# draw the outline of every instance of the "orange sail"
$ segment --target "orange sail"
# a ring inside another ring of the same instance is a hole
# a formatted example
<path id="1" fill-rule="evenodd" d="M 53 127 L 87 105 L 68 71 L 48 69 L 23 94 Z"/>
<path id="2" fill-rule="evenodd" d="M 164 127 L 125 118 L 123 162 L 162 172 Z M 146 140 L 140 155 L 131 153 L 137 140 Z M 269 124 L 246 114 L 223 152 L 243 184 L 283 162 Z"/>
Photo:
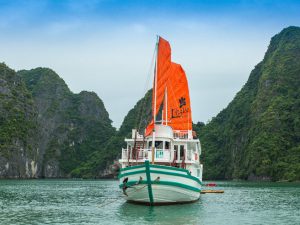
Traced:
<path id="1" fill-rule="evenodd" d="M 164 123 L 173 128 L 173 130 L 192 130 L 192 122 L 191 109 L 189 92 L 187 79 L 184 71 L 180 64 L 172 63 L 170 69 L 168 73 L 167 88 L 167 97 L 164 106 L 164 112 L 167 112 L 167 121 Z"/>
<path id="2" fill-rule="evenodd" d="M 154 79 L 152 101 L 152 114 L 153 118 L 157 115 L 162 104 L 164 104 L 163 108 L 164 112 L 162 115 L 165 121 L 164 124 L 171 126 L 175 130 L 192 130 L 192 122 L 190 100 L 187 79 L 184 71 L 180 65 L 175 63 L 171 62 L 171 51 L 169 43 L 160 36 L 158 44 L 157 63 L 156 69 L 157 69 L 156 75 Z M 150 135 L 154 128 L 154 119 L 151 121 L 148 125 L 145 132 L 145 136 Z"/>
<path id="3" fill-rule="evenodd" d="M 152 118 L 154 118 L 155 118 L 159 111 L 159 109 L 163 101 L 165 92 L 166 84 L 168 77 L 168 73 L 171 63 L 171 50 L 169 42 L 160 37 L 159 38 L 157 52 L 157 59 L 156 74 L 154 77 L 153 89 L 152 96 Z M 154 128 L 154 120 L 152 119 L 152 120 L 147 127 L 146 130 L 145 134 L 146 136 L 150 134 Z"/>
<path id="4" fill-rule="evenodd" d="M 158 46 L 157 61 L 157 68 L 156 66 L 157 71 L 156 75 L 154 78 L 154 85 L 152 97 L 152 114 L 154 118 L 158 113 L 160 107 L 163 101 L 164 97 L 166 84 L 168 77 L 168 72 L 171 65 L 171 50 L 169 42 L 160 37 L 159 38 Z"/>

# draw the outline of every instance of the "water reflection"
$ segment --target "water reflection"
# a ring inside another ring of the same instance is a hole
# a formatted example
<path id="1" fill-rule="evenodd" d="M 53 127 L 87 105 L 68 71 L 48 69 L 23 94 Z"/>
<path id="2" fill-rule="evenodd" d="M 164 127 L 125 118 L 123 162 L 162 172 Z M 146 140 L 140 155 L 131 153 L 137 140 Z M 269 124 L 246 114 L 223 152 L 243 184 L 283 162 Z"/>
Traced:
<path id="1" fill-rule="evenodd" d="M 181 205 L 159 206 L 149 207 L 151 206 L 137 205 L 125 202 L 119 206 L 119 219 L 125 223 L 129 222 L 135 224 L 173 224 L 177 225 L 182 224 L 201 224 L 201 221 L 198 216 L 199 212 L 203 206 L 201 200 L 194 203 Z"/>

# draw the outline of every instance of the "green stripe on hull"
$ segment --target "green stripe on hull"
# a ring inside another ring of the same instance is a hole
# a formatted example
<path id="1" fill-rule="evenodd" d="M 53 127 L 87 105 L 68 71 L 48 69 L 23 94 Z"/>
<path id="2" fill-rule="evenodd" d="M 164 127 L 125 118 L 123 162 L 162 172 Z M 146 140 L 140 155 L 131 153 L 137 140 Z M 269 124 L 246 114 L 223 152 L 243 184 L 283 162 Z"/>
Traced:
<path id="1" fill-rule="evenodd" d="M 188 170 L 181 168 L 174 167 L 170 166 L 160 165 L 150 165 L 150 167 L 157 168 L 167 169 L 170 170 L 174 170 L 178 171 L 185 172 L 188 174 L 190 174 Z"/>
<path id="2" fill-rule="evenodd" d="M 152 173 L 158 174 L 162 174 L 174 176 L 177 176 L 186 178 L 191 179 L 199 183 L 200 184 L 202 184 L 202 182 L 197 178 L 193 176 L 189 175 L 180 174 L 176 173 L 163 171 L 157 170 L 154 171 L 154 170 L 149 171 Z"/>
<path id="3" fill-rule="evenodd" d="M 121 174 L 118 175 L 118 177 L 119 179 L 126 176 L 138 174 L 147 172 L 145 171 L 147 170 L 136 170 L 138 171 L 129 172 Z"/>
<path id="4" fill-rule="evenodd" d="M 197 192 L 199 192 L 200 194 L 201 189 L 191 186 L 176 182 L 166 181 L 151 181 L 151 184 L 156 185 L 162 185 L 173 186 L 182 188 Z M 129 181 L 127 184 L 129 188 L 136 185 L 137 183 L 138 182 L 140 184 L 148 184 L 148 181 Z M 122 188 L 123 186 L 123 184 L 120 184 L 119 187 Z M 152 192 L 152 189 L 151 190 Z"/>
<path id="5" fill-rule="evenodd" d="M 191 179 L 199 183 L 199 184 L 203 184 L 202 183 L 198 178 L 191 175 L 187 175 L 178 173 L 165 171 L 159 170 L 150 170 L 149 169 L 150 173 L 157 174 L 163 174 L 167 175 L 183 177 L 186 178 Z M 118 177 L 120 180 L 120 178 L 132 175 L 138 174 L 145 173 L 145 170 L 139 170 L 137 171 L 129 172 L 121 174 L 120 173 Z M 147 171 L 147 168 L 146 169 Z"/>
<path id="6" fill-rule="evenodd" d="M 150 168 L 161 168 L 165 169 L 174 170 L 178 171 L 185 172 L 188 174 L 190 174 L 188 170 L 182 168 L 172 167 L 173 166 L 157 165 L 158 164 L 154 165 L 150 164 L 150 166 L 149 164 Z M 124 168 L 121 168 L 120 171 L 126 171 L 128 170 L 141 168 L 145 167 L 145 164 L 141 164 L 141 165 L 132 166 Z"/>
<path id="7" fill-rule="evenodd" d="M 150 205 L 153 205 L 153 196 L 151 182 L 152 184 L 151 180 L 150 171 L 149 162 L 147 159 L 145 162 L 146 175 L 147 179 L 148 193 L 149 197 Z"/>
<path id="8" fill-rule="evenodd" d="M 141 168 L 145 167 L 145 164 L 141 164 L 143 165 L 132 166 L 124 168 L 121 168 L 120 171 L 124 171 L 134 169 Z"/>

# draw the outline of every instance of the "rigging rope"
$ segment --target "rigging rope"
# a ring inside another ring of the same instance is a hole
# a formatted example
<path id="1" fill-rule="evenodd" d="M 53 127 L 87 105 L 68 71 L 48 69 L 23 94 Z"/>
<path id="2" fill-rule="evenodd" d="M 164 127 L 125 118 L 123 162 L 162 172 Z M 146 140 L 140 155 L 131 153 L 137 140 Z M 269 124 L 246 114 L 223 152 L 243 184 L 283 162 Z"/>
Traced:
<path id="1" fill-rule="evenodd" d="M 156 46 L 155 47 L 149 69 L 148 74 L 144 87 L 143 94 L 142 96 L 145 96 L 146 92 L 147 94 L 149 84 L 150 82 L 150 77 L 152 77 L 152 74 L 153 70 L 152 72 L 153 67 L 156 54 L 157 49 Z M 140 130 L 142 122 L 143 115 L 143 111 L 145 108 L 146 100 L 147 99 L 143 98 L 142 103 L 142 108 L 141 106 L 140 111 L 138 115 L 139 120 L 138 123 L 138 131 Z"/>
<path id="2" fill-rule="evenodd" d="M 137 132 L 139 132 L 141 128 L 142 121 L 143 115 L 143 111 L 145 107 L 146 101 L 145 97 L 143 97 L 142 102 L 142 104 L 137 116 L 138 119 L 137 120 L 135 126 L 137 128 L 134 139 L 134 143 L 132 151 L 133 151 L 134 155 L 135 156 L 136 152 L 136 146 Z M 155 47 L 151 61 L 150 66 L 148 73 L 148 75 L 144 86 L 143 95 L 141 96 L 145 96 L 147 92 L 148 86 L 150 82 L 150 78 L 152 74 L 151 73 L 153 66 L 155 58 L 156 52 L 156 45 Z M 144 146 L 144 139 L 143 141 L 143 148 Z M 128 159 L 128 165 L 129 163 L 129 157 Z"/>
<path id="3" fill-rule="evenodd" d="M 103 204 L 98 204 L 97 206 L 98 208 L 103 207 L 104 207 L 118 201 L 118 200 L 122 200 L 123 198 L 123 196 L 119 196 L 115 198 L 109 198 L 113 200 L 111 201 L 107 203 L 108 202 L 101 203 Z M 137 184 L 127 187 L 129 188 L 134 188 L 134 192 L 136 192 L 146 187 L 147 185 L 147 184 L 143 186 L 138 188 L 132 186 L 134 186 Z"/>

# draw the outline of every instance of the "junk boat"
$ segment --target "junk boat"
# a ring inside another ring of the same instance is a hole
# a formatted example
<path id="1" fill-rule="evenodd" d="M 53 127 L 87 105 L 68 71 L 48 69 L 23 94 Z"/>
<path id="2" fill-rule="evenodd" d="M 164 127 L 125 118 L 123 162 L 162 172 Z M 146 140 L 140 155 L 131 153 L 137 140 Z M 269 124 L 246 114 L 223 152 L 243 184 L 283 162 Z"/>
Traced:
<path id="1" fill-rule="evenodd" d="M 119 161 L 121 165 L 119 176 L 119 186 L 122 191 L 125 198 L 128 202 L 150 205 L 158 205 L 196 202 L 200 197 L 203 166 L 200 162 L 201 148 L 200 142 L 192 128 L 192 116 L 189 92 L 187 79 L 182 66 L 171 61 L 171 50 L 169 42 L 158 36 L 155 50 L 154 79 L 152 93 L 152 106 L 151 119 L 143 132 L 133 129 L 131 138 L 125 138 L 127 145 L 126 149 L 122 149 L 122 157 Z"/>

